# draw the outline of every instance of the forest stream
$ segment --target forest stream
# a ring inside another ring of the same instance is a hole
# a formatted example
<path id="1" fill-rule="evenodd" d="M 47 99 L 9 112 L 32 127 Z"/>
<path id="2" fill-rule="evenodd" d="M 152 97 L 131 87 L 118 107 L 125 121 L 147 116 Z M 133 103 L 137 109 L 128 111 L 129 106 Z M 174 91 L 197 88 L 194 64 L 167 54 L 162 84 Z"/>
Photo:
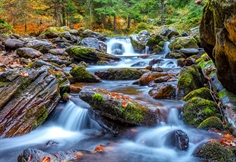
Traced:
<path id="1" fill-rule="evenodd" d="M 92 88 L 100 88 L 105 89 L 111 92 L 116 92 L 137 101 L 153 110 L 159 110 L 163 115 L 163 119 L 155 127 L 135 127 L 123 135 L 114 136 L 108 133 L 104 133 L 103 129 L 93 120 L 89 116 L 88 109 L 90 105 L 80 99 L 77 93 L 71 93 L 72 98 L 65 103 L 61 101 L 49 116 L 44 124 L 27 134 L 20 136 L 9 138 L 0 139 L 0 162 L 15 162 L 24 149 L 30 148 L 34 148 L 51 153 L 55 153 L 59 151 L 80 150 L 91 152 L 98 146 L 104 146 L 105 151 L 99 153 L 89 154 L 78 160 L 79 161 L 90 162 L 94 161 L 101 162 L 186 162 L 201 161 L 192 155 L 197 146 L 213 138 L 218 138 L 218 134 L 213 132 L 194 128 L 186 125 L 181 119 L 180 108 L 185 103 L 179 99 L 154 99 L 149 96 L 148 92 L 151 87 L 134 84 L 135 80 L 103 80 L 99 83 L 81 83 L 83 87 Z M 121 58 L 121 61 L 108 65 L 89 65 L 86 69 L 92 73 L 99 70 L 106 70 L 109 68 L 126 68 L 138 62 L 143 62 L 139 68 L 145 68 L 152 59 L 162 59 L 162 61 L 157 65 L 165 71 L 180 71 L 181 67 L 177 66 L 177 59 L 166 59 L 164 56 L 169 52 L 168 45 L 166 41 L 163 50 L 160 54 L 152 55 L 152 58 L 139 57 L 147 54 L 135 53 L 130 43 L 129 38 L 114 38 L 107 39 L 107 53 L 112 53 L 113 47 L 117 42 L 122 45 L 124 51 L 123 55 L 116 55 Z M 168 133 L 179 130 L 185 132 L 189 139 L 188 150 L 181 150 L 169 145 Z M 168 83 L 176 85 L 177 80 Z M 70 69 L 64 69 L 69 71 Z"/>

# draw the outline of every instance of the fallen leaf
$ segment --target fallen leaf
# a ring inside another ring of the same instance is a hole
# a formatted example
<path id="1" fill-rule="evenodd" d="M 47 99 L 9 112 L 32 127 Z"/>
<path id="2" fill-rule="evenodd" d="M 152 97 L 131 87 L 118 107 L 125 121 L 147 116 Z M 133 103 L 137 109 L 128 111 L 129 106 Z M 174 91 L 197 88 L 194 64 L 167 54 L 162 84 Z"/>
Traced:
<path id="1" fill-rule="evenodd" d="M 133 128 L 130 130 L 135 133 L 139 131 Z"/>
<path id="2" fill-rule="evenodd" d="M 43 157 L 42 162 L 50 162 L 50 157 Z"/>
<path id="3" fill-rule="evenodd" d="M 81 152 L 76 152 L 74 155 L 74 159 L 78 159 L 83 156 L 83 153 Z"/>
<path id="4" fill-rule="evenodd" d="M 95 147 L 94 151 L 101 152 L 105 151 L 104 150 L 104 146 L 103 145 L 99 145 Z"/>
<path id="5" fill-rule="evenodd" d="M 128 106 L 128 103 L 124 101 L 122 101 L 122 107 L 125 108 Z"/>

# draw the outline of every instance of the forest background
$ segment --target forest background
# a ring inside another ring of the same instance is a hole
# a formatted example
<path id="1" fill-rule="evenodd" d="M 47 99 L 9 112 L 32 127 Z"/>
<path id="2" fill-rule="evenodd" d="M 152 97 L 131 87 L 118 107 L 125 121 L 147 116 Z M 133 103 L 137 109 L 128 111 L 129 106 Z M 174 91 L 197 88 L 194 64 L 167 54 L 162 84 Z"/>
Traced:
<path id="1" fill-rule="evenodd" d="M 78 29 L 79 27 L 83 27 L 99 32 L 104 32 L 110 35 L 127 35 L 132 33 L 136 33 L 144 29 L 151 31 L 159 30 L 164 25 L 173 27 L 181 32 L 188 31 L 192 28 L 199 25 L 201 18 L 203 2 L 201 5 L 196 5 L 193 0 L 0 0 L 0 33 L 9 33 L 28 34 L 37 36 L 45 29 L 50 26 L 68 26 L 71 28 Z"/>

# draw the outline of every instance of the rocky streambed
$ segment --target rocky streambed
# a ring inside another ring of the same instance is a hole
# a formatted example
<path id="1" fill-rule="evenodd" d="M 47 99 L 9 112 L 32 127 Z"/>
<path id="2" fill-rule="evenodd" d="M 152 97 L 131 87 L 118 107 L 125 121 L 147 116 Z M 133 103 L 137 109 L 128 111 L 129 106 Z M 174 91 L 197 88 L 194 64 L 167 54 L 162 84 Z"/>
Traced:
<path id="1" fill-rule="evenodd" d="M 108 38 L 104 35 L 88 30 L 81 29 L 77 30 L 71 30 L 66 27 L 50 27 L 38 37 L 21 37 L 15 34 L 9 36 L 0 35 L 1 44 L 0 67 L 0 118 L 1 122 L 0 133 L 0 156 L 2 161 L 114 161 L 200 161 L 204 160 L 213 161 L 234 161 L 235 139 L 234 141 L 235 129 L 234 101 L 235 95 L 223 88 L 216 76 L 216 69 L 213 62 L 199 45 L 199 33 L 193 33 L 183 36 L 173 29 L 164 28 L 161 33 L 151 35 L 146 31 L 127 37 Z M 167 43 L 173 36 L 177 37 L 171 43 Z M 147 45 L 150 49 L 145 51 Z"/>

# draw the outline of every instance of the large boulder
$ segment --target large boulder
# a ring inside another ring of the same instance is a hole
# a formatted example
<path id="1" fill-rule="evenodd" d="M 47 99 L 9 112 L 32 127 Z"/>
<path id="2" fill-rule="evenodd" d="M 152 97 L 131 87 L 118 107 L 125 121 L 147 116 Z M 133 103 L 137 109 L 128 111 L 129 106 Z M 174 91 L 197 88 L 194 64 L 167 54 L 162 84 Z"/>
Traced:
<path id="1" fill-rule="evenodd" d="M 160 49 L 163 49 L 164 44 L 164 40 L 161 36 L 157 34 L 158 35 L 152 35 L 148 40 L 146 44 L 148 47 L 149 45 L 150 50 L 153 51 L 156 47 L 157 49 L 157 45 Z"/>
<path id="2" fill-rule="evenodd" d="M 96 75 L 102 79 L 109 80 L 135 80 L 140 78 L 143 74 L 147 72 L 147 70 L 131 68 L 116 69 L 110 68 L 106 71 L 96 71 L 95 74 Z"/>
<path id="3" fill-rule="evenodd" d="M 99 50 L 106 52 L 107 50 L 107 46 L 104 42 L 99 40 L 96 38 L 86 37 L 88 38 L 84 38 L 81 42 L 80 45 L 82 46 L 89 47 Z"/>
<path id="4" fill-rule="evenodd" d="M 48 68 L 44 67 L 37 70 L 31 69 L 26 69 L 8 70 L 0 74 L 0 131 L 0 137 L 11 137 L 21 135 L 29 132 L 37 127 L 43 123 L 47 117 L 57 104 L 60 99 L 59 89 L 59 85 L 55 76 L 51 74 Z"/>
<path id="5" fill-rule="evenodd" d="M 101 62 L 109 62 L 120 61 L 120 58 L 116 57 L 115 56 L 104 52 L 98 51 L 93 48 L 91 48 L 80 46 L 72 46 L 68 48 L 67 47 L 66 51 L 69 55 L 77 61 L 79 61 L 77 62 L 83 61 L 87 63 L 96 63 L 94 64 Z"/>
<path id="6" fill-rule="evenodd" d="M 92 108 L 92 110 L 95 114 L 99 115 L 103 123 L 99 122 L 98 123 L 104 128 L 114 134 L 118 134 L 124 132 L 120 127 L 125 126 L 153 126 L 157 124 L 157 117 L 156 113 L 147 107 L 137 102 L 126 96 L 113 92 L 109 92 L 103 89 L 95 89 L 91 90 L 87 89 L 83 89 L 79 94 L 79 97 L 84 101 L 88 103 L 89 103 Z"/>
<path id="7" fill-rule="evenodd" d="M 183 106 L 183 121 L 187 124 L 196 127 L 202 122 L 209 117 L 214 116 L 221 117 L 221 116 L 220 112 L 216 103 L 210 100 L 202 99 L 204 98 L 193 97 L 193 98 L 187 101 Z"/>
<path id="8" fill-rule="evenodd" d="M 57 37 L 61 35 L 66 35 L 63 33 L 69 30 L 69 29 L 65 27 L 51 27 L 47 28 L 44 32 L 40 34 L 41 38 L 42 36 L 46 36 L 46 38 L 53 38 Z"/>
<path id="9" fill-rule="evenodd" d="M 203 87 L 204 83 L 204 77 L 203 75 L 200 67 L 196 65 L 191 65 L 193 66 L 185 67 L 180 73 L 180 75 L 178 81 L 178 86 L 179 90 L 178 95 L 179 96 L 181 97 L 186 95 L 193 90 Z"/>
<path id="10" fill-rule="evenodd" d="M 46 40 L 30 40 L 26 45 L 27 47 L 35 49 L 43 53 L 47 53 L 50 49 L 52 49 L 56 48 L 52 43 Z"/>
<path id="11" fill-rule="evenodd" d="M 235 161 L 234 157 L 234 153 L 233 152 L 229 147 L 225 146 L 224 146 L 218 142 L 210 142 L 210 141 L 208 142 L 203 144 L 199 146 L 195 150 L 193 154 L 193 156 L 198 157 L 205 159 L 209 161 L 226 162 L 233 162 Z"/>
<path id="12" fill-rule="evenodd" d="M 236 56 L 235 58 L 236 50 L 236 29 L 235 31 L 236 25 L 236 5 L 235 1 L 221 0 L 222 1 L 214 0 L 210 0 L 205 2 L 205 6 L 204 7 L 202 20 L 200 28 L 200 36 L 202 45 L 207 53 L 214 61 L 217 69 L 217 74 L 218 78 L 225 88 L 226 88 L 232 92 L 236 93 L 236 77 L 235 73 L 236 69 Z"/>
<path id="13" fill-rule="evenodd" d="M 142 53 L 145 48 L 147 42 L 150 37 L 150 36 L 149 32 L 148 32 L 144 30 L 144 31 L 139 32 L 139 34 L 134 34 L 130 36 L 131 43 L 133 47 L 135 52 L 137 52 Z"/>
<path id="14" fill-rule="evenodd" d="M 198 48 L 197 42 L 195 38 L 191 36 L 187 36 L 189 37 L 179 37 L 175 39 L 173 40 L 175 41 L 170 42 L 169 46 L 168 47 L 172 50 L 178 50 L 182 48 Z"/>
<path id="15" fill-rule="evenodd" d="M 174 147 L 180 150 L 187 150 L 189 145 L 189 139 L 187 135 L 184 131 L 180 130 L 176 130 L 172 131 L 166 134 L 166 138 L 165 143 L 167 146 Z"/>

